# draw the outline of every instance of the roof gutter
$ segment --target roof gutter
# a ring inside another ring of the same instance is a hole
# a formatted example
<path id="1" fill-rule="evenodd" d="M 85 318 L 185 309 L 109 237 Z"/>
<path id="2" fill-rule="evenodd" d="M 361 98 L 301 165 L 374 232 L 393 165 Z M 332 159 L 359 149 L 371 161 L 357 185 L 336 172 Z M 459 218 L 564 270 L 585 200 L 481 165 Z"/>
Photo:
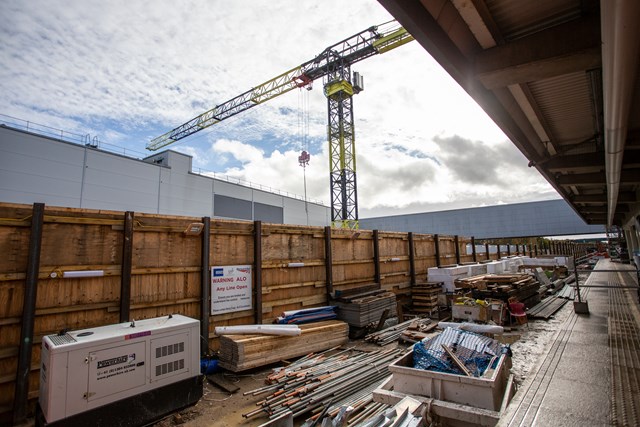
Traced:
<path id="1" fill-rule="evenodd" d="M 612 226 L 617 205 L 623 157 L 627 133 L 627 126 L 634 85 L 638 67 L 638 59 L 640 52 L 640 2 L 635 0 L 600 0 L 603 70 L 604 113 L 605 135 L 605 158 L 608 210 L 607 225 Z"/>

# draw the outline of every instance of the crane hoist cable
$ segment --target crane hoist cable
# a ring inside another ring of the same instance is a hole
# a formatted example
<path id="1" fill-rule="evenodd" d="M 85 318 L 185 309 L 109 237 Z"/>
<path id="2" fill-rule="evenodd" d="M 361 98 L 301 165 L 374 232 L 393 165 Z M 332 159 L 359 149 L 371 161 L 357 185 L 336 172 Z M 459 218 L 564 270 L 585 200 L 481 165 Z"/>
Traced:
<path id="1" fill-rule="evenodd" d="M 355 141 L 353 125 L 352 95 L 359 92 L 362 88 L 360 77 L 355 75 L 353 85 L 350 69 L 351 65 L 371 56 L 387 52 L 412 41 L 413 37 L 395 21 L 390 21 L 383 24 L 373 26 L 328 47 L 315 57 L 205 112 L 149 142 L 146 149 L 154 151 L 171 144 L 258 105 L 297 88 L 309 88 L 316 79 L 324 79 L 324 93 L 328 100 L 329 120 L 328 133 L 330 161 L 331 218 L 334 226 L 342 228 L 358 228 L 358 217 L 355 166 Z"/>

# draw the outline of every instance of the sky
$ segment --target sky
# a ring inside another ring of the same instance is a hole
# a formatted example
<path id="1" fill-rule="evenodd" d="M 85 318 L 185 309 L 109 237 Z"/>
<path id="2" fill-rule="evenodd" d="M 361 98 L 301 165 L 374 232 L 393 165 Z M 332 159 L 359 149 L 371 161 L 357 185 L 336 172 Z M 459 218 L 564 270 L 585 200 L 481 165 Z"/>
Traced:
<path id="1" fill-rule="evenodd" d="M 234 97 L 320 54 L 326 47 L 374 25 L 394 19 L 376 0 L 299 0 L 181 0 L 1 0 L 0 11 L 0 120 L 9 121 L 8 116 L 99 139 L 101 147 L 125 151 L 138 157 L 155 154 L 144 147 L 153 138 Z M 353 106 L 355 123 L 359 214 L 361 218 L 561 198 L 484 112 L 416 41 L 383 54 L 367 58 L 351 68 L 364 76 L 364 91 L 354 97 Z M 326 137 L 327 103 L 318 80 L 312 90 L 294 90 L 166 147 L 193 156 L 193 170 L 261 184 L 282 191 L 302 195 L 306 195 L 329 206 L 329 163 Z M 303 170 L 296 160 L 303 149 L 311 154 L 310 164 Z"/>

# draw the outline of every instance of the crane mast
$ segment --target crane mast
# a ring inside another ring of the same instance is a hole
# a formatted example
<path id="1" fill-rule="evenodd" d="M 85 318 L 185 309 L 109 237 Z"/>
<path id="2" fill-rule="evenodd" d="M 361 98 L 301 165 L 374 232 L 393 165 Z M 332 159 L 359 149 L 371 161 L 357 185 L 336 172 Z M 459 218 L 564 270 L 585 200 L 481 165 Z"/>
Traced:
<path id="1" fill-rule="evenodd" d="M 164 134 L 151 140 L 147 145 L 146 149 L 154 151 L 178 141 L 244 111 L 297 88 L 310 88 L 314 80 L 323 78 L 324 82 L 324 91 L 328 104 L 328 132 L 330 167 L 331 205 L 332 223 L 334 227 L 354 229 L 358 227 L 358 218 L 355 149 L 355 140 L 352 96 L 362 90 L 362 83 L 358 74 L 351 75 L 351 65 L 376 54 L 383 53 L 412 41 L 413 37 L 393 20 L 380 25 L 371 27 L 333 45 L 328 47 L 316 57 L 273 78 L 209 110 Z"/>

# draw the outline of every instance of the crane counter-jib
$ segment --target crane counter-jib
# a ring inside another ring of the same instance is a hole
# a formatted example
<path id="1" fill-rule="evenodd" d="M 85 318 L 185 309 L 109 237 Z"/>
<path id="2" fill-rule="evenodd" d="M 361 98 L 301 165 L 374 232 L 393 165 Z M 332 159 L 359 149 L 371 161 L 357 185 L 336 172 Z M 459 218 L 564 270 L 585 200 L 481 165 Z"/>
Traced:
<path id="1" fill-rule="evenodd" d="M 290 91 L 296 88 L 307 87 L 315 80 L 330 75 L 338 70 L 369 57 L 378 54 L 383 53 L 412 41 L 413 37 L 402 27 L 396 27 L 389 30 L 378 29 L 391 23 L 386 23 L 379 26 L 372 27 L 333 45 L 327 48 L 315 58 L 289 70 L 205 112 L 164 134 L 151 140 L 146 148 L 154 151 L 171 144 L 233 116 Z"/>

